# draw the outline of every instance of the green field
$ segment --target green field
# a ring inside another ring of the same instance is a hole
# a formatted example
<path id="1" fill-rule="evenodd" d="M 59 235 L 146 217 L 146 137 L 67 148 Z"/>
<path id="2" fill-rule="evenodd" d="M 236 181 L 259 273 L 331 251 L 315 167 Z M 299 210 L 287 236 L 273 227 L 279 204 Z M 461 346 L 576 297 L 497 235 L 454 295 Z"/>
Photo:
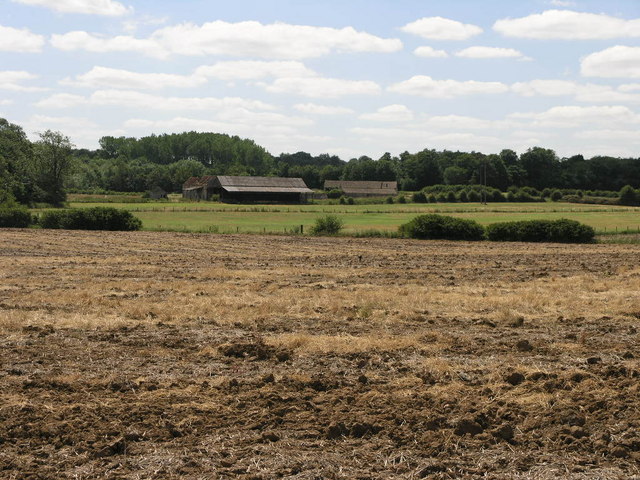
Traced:
<path id="1" fill-rule="evenodd" d="M 135 203 L 72 203 L 70 207 L 85 208 L 96 206 L 108 206 L 129 210 L 142 220 L 144 230 L 172 230 L 198 232 L 205 231 L 216 231 L 222 233 L 285 233 L 303 227 L 306 234 L 318 216 L 334 213 L 344 221 L 346 233 L 355 233 L 373 229 L 389 231 L 396 231 L 399 225 L 408 221 L 416 215 L 427 213 L 437 213 L 473 219 L 483 224 L 487 224 L 501 221 L 570 218 L 592 226 L 599 232 L 640 231 L 640 208 L 612 206 L 557 203 L 499 203 L 484 205 L 473 203 L 425 204 L 330 205 L 324 204 L 302 205 L 237 205 L 202 202 L 185 203 L 163 202 Z"/>

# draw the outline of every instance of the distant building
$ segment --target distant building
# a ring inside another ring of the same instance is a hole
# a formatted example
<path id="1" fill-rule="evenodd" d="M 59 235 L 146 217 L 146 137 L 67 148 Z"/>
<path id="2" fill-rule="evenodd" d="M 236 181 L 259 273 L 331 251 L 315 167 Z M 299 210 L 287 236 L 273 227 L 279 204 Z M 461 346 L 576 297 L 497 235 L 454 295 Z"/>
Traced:
<path id="1" fill-rule="evenodd" d="M 330 180 L 326 180 L 324 184 L 324 189 L 327 191 L 337 189 L 343 191 L 346 196 L 353 197 L 365 197 L 388 196 L 392 196 L 397 195 L 398 191 L 397 186 L 397 182 L 393 181 L 385 181 L 381 182 L 377 181 L 352 181 Z"/>
<path id="2" fill-rule="evenodd" d="M 313 193 L 300 178 L 261 177 L 241 176 L 212 176 L 199 178 L 191 177 L 183 186 L 183 197 L 194 200 L 208 200 L 213 195 L 218 195 L 221 201 L 233 203 L 303 203 L 312 197 Z"/>
<path id="3" fill-rule="evenodd" d="M 148 198 L 156 200 L 163 199 L 167 199 L 167 193 L 165 190 L 158 186 L 153 186 L 148 192 Z"/>
<path id="4" fill-rule="evenodd" d="M 213 194 L 213 183 L 216 176 L 204 176 L 202 177 L 190 177 L 183 185 L 182 191 L 183 193 L 183 198 L 187 199 L 200 201 L 201 200 L 209 200 Z"/>

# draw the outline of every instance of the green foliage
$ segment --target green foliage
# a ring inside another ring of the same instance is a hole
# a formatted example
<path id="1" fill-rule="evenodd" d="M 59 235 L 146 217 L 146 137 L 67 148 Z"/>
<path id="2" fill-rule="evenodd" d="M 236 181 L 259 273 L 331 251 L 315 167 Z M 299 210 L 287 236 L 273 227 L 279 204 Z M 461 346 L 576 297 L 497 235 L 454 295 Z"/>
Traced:
<path id="1" fill-rule="evenodd" d="M 91 230 L 111 230 L 130 231 L 139 230 L 142 226 L 142 222 L 128 211 L 109 207 L 96 207 L 84 209 L 75 209 L 55 210 L 44 212 L 40 220 L 40 224 L 43 228 L 54 229 Z"/>
<path id="2" fill-rule="evenodd" d="M 625 205 L 638 205 L 640 197 L 636 191 L 629 185 L 625 185 L 620 191 L 619 200 L 620 204 Z"/>
<path id="3" fill-rule="evenodd" d="M 463 203 L 465 203 L 469 201 L 468 195 L 466 191 L 464 190 L 462 190 L 458 195 L 458 200 Z"/>
<path id="4" fill-rule="evenodd" d="M 412 202 L 417 203 L 427 203 L 427 199 L 426 195 L 422 192 L 416 192 L 412 194 Z"/>
<path id="5" fill-rule="evenodd" d="M 340 196 L 339 200 L 339 204 L 344 205 L 347 203 L 346 197 L 343 195 L 341 196 Z"/>
<path id="6" fill-rule="evenodd" d="M 428 214 L 415 217 L 409 222 L 400 226 L 398 231 L 405 237 L 421 239 L 437 239 L 477 241 L 484 239 L 484 228 L 479 224 L 472 220 L 434 214 Z"/>
<path id="7" fill-rule="evenodd" d="M 556 202 L 562 199 L 563 197 L 563 195 L 561 191 L 557 189 L 556 189 L 548 195 L 551 200 L 555 202 Z"/>
<path id="8" fill-rule="evenodd" d="M 399 195 L 397 199 L 397 203 L 402 204 L 406 204 L 407 202 L 406 197 L 403 195 Z"/>
<path id="9" fill-rule="evenodd" d="M 311 233 L 314 235 L 335 235 L 339 233 L 342 229 L 344 225 L 343 221 L 338 217 L 334 215 L 325 215 L 327 216 L 320 217 L 316 219 L 315 224 L 311 228 Z"/>
<path id="10" fill-rule="evenodd" d="M 28 209 L 21 207 L 10 207 L 0 206 L 0 228 L 25 228 L 30 226 L 33 222 L 33 218 Z"/>
<path id="11" fill-rule="evenodd" d="M 389 196 L 385 199 L 385 203 L 389 204 L 393 204 L 394 202 L 394 201 L 393 197 Z"/>
<path id="12" fill-rule="evenodd" d="M 344 192 L 340 189 L 333 189 L 327 192 L 327 197 L 330 199 L 337 199 L 344 195 Z"/>
<path id="13" fill-rule="evenodd" d="M 593 228 L 573 220 L 563 219 L 557 220 L 533 220 L 510 222 L 501 222 L 488 225 L 486 229 L 487 233 L 487 238 L 492 241 L 548 242 L 565 243 L 592 243 L 594 240 L 595 232 Z"/>
<path id="14" fill-rule="evenodd" d="M 438 201 L 436 195 L 432 193 L 428 195 L 427 199 L 429 203 L 436 203 Z"/>
<path id="15" fill-rule="evenodd" d="M 347 197 L 347 203 L 350 205 L 354 205 L 355 203 L 355 201 L 353 197 Z"/>

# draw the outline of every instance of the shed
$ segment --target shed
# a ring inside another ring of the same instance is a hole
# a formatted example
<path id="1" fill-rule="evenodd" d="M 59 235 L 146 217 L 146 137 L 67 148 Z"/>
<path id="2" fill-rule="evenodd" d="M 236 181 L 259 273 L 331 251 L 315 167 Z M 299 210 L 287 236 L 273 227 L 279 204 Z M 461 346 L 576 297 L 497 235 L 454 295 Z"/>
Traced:
<path id="1" fill-rule="evenodd" d="M 193 200 L 209 200 L 214 192 L 214 184 L 215 176 L 205 176 L 201 177 L 190 177 L 182 186 L 183 198 Z"/>
<path id="2" fill-rule="evenodd" d="M 324 184 L 324 189 L 328 191 L 329 190 L 338 189 L 343 191 L 345 195 L 352 197 L 365 197 L 388 196 L 398 195 L 397 181 L 353 181 L 331 180 L 326 180 Z"/>
<path id="3" fill-rule="evenodd" d="M 269 203 L 273 202 L 290 203 L 304 203 L 314 194 L 306 185 L 302 178 L 263 177 L 239 176 L 216 176 L 214 182 L 213 191 L 219 195 L 221 201 L 230 202 L 259 202 Z"/>

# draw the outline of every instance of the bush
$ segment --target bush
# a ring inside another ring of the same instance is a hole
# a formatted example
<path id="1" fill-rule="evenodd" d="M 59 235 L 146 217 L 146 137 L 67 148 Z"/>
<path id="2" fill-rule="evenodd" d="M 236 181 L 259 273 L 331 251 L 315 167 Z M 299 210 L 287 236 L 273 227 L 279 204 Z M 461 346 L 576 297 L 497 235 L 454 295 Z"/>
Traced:
<path id="1" fill-rule="evenodd" d="M 96 207 L 85 209 L 72 209 L 48 211 L 43 214 L 39 222 L 43 228 L 60 229 L 95 230 L 130 231 L 139 230 L 142 226 L 142 222 L 128 211 L 109 207 Z"/>
<path id="2" fill-rule="evenodd" d="M 332 199 L 337 199 L 344 195 L 344 192 L 340 189 L 332 189 L 327 192 L 327 198 Z"/>
<path id="3" fill-rule="evenodd" d="M 537 220 L 493 223 L 487 226 L 487 238 L 492 241 L 512 241 L 535 242 L 578 243 L 592 243 L 594 240 L 595 232 L 593 228 L 573 220 L 563 219 L 558 220 Z"/>
<path id="4" fill-rule="evenodd" d="M 400 226 L 399 231 L 403 236 L 412 238 L 425 239 L 471 240 L 472 241 L 482 240 L 484 237 L 484 228 L 479 224 L 473 220 L 461 219 L 453 217 L 434 214 L 428 214 L 416 217 L 409 222 Z"/>
<path id="5" fill-rule="evenodd" d="M 343 194 L 342 196 L 340 196 L 339 200 L 339 204 L 344 205 L 348 202 L 346 202 L 346 198 Z"/>
<path id="6" fill-rule="evenodd" d="M 22 207 L 0 207 L 0 228 L 25 228 L 30 226 L 33 222 L 33 218 L 28 210 Z"/>
<path id="7" fill-rule="evenodd" d="M 354 205 L 355 203 L 355 201 L 353 197 L 347 197 L 347 203 L 350 205 Z"/>
<path id="8" fill-rule="evenodd" d="M 393 197 L 389 196 L 387 197 L 386 198 L 385 203 L 389 204 L 393 204 L 394 202 L 394 201 Z"/>
<path id="9" fill-rule="evenodd" d="M 548 198 L 551 196 L 552 192 L 550 188 L 544 188 L 541 193 L 542 198 Z"/>
<path id="10" fill-rule="evenodd" d="M 446 195 L 446 202 L 449 203 L 455 203 L 457 200 L 456 195 L 453 191 L 449 191 Z"/>
<path id="11" fill-rule="evenodd" d="M 430 203 L 437 203 L 437 198 L 435 194 L 429 194 L 427 198 L 427 201 Z"/>
<path id="12" fill-rule="evenodd" d="M 427 199 L 426 195 L 422 192 L 416 192 L 412 194 L 412 202 L 417 203 L 427 203 Z"/>
<path id="13" fill-rule="evenodd" d="M 481 201 L 481 195 L 475 190 L 470 190 L 468 194 L 468 201 L 471 202 L 477 202 Z"/>
<path id="14" fill-rule="evenodd" d="M 399 195 L 397 199 L 397 203 L 401 204 L 405 204 L 407 203 L 406 198 L 404 195 Z"/>
<path id="15" fill-rule="evenodd" d="M 314 235 L 335 235 L 339 233 L 342 229 L 344 225 L 343 221 L 338 217 L 334 215 L 326 215 L 326 216 L 317 218 L 314 225 L 311 228 L 311 233 Z"/>
<path id="16" fill-rule="evenodd" d="M 556 202 L 562 199 L 563 197 L 563 195 L 561 191 L 556 189 L 550 195 L 550 199 L 555 202 Z"/>
<path id="17" fill-rule="evenodd" d="M 458 196 L 458 200 L 463 203 L 469 202 L 468 201 L 468 196 L 466 191 L 465 190 L 461 190 Z"/>
<path id="18" fill-rule="evenodd" d="M 619 201 L 621 205 L 634 205 L 638 204 L 638 195 L 631 185 L 625 185 L 620 191 L 619 197 Z"/>

